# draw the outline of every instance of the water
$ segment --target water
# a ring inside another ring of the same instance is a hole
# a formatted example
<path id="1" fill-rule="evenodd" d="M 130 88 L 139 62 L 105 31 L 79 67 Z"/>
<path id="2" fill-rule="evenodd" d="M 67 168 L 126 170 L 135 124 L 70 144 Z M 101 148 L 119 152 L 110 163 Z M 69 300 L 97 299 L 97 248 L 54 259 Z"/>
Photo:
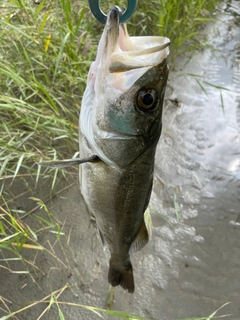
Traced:
<path id="1" fill-rule="evenodd" d="M 235 320 L 240 319 L 240 80 L 240 1 L 232 1 L 223 6 L 217 15 L 218 21 L 207 28 L 208 44 L 218 50 L 207 49 L 193 55 L 188 63 L 182 60 L 177 61 L 178 71 L 171 71 L 164 117 L 164 129 L 157 149 L 154 186 L 150 204 L 153 218 L 153 239 L 145 248 L 133 256 L 133 261 L 136 289 L 134 295 L 127 294 L 120 288 L 115 288 L 115 298 L 112 308 L 139 314 L 146 318 L 159 320 L 207 316 L 225 303 L 231 301 L 218 314 L 232 314 L 228 319 Z M 30 257 L 42 271 L 35 273 L 39 287 L 28 276 L 11 274 L 4 269 L 1 272 L 6 288 L 0 294 L 14 303 L 10 310 L 21 308 L 28 302 L 40 299 L 70 282 L 71 288 L 60 296 L 59 300 L 104 308 L 108 289 L 107 277 L 108 261 L 95 235 L 95 230 L 89 223 L 86 208 L 76 186 L 66 192 L 64 196 L 54 201 L 50 211 L 63 223 L 62 230 L 67 238 L 60 245 L 55 236 L 48 233 L 41 235 L 40 242 L 54 252 L 65 264 L 60 264 L 55 258 L 45 253 L 31 254 Z M 84 309 L 65 306 L 61 306 L 66 319 L 97 319 L 96 315 Z M 46 306 L 41 304 L 23 313 L 21 319 L 37 319 Z M 51 320 L 59 319 L 57 309 L 52 309 L 42 317 Z M 15 290 L 17 282 L 19 290 Z"/>

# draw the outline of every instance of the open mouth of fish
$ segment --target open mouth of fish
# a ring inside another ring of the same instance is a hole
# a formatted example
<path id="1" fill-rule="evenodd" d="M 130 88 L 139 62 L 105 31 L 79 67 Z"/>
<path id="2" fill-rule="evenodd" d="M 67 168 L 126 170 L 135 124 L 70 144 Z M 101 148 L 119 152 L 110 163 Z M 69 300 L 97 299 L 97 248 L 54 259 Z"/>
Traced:
<path id="1" fill-rule="evenodd" d="M 99 43 L 95 64 L 95 68 L 104 73 L 105 76 L 108 73 L 113 73 L 111 80 L 115 80 L 115 84 L 118 89 L 126 92 L 140 76 L 145 73 L 147 69 L 160 64 L 169 54 L 169 47 L 170 41 L 167 37 L 153 36 L 129 37 L 126 24 L 119 24 L 119 8 L 115 6 L 109 12 L 107 22 L 102 36 Z"/>

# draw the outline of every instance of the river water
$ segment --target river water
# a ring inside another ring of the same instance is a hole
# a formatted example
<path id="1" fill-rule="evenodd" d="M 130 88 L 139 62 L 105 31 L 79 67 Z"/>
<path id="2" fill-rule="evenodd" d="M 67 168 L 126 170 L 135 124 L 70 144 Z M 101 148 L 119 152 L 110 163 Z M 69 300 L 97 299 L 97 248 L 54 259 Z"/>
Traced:
<path id="1" fill-rule="evenodd" d="M 208 44 L 212 47 L 191 55 L 191 59 L 179 59 L 176 64 L 176 70 L 170 72 L 165 110 L 163 120 L 164 124 L 163 131 L 157 150 L 154 187 L 150 204 L 153 220 L 153 238 L 149 244 L 132 258 L 136 287 L 133 295 L 123 292 L 122 288 L 116 288 L 112 309 L 135 313 L 149 319 L 163 320 L 207 316 L 227 302 L 231 302 L 217 314 L 230 314 L 229 319 L 240 320 L 240 1 L 231 1 L 219 10 L 216 23 L 210 24 L 205 31 Z M 65 235 L 60 242 L 46 232 L 39 237 L 39 242 L 48 247 L 64 263 L 61 263 L 46 252 L 34 253 L 29 257 L 42 271 L 34 273 L 38 286 L 27 276 L 11 274 L 4 269 L 1 273 L 0 295 L 13 302 L 9 308 L 13 310 L 19 309 L 32 300 L 39 300 L 55 290 L 62 288 L 68 282 L 71 287 L 60 296 L 58 300 L 104 308 L 108 290 L 107 276 L 108 268 L 108 258 L 95 236 L 95 229 L 89 223 L 87 211 L 76 185 L 54 200 L 50 209 L 53 214 L 62 224 L 62 231 Z M 66 319 L 98 319 L 97 315 L 82 307 L 61 306 Z M 23 312 L 18 318 L 36 320 L 47 306 L 38 303 L 36 306 Z M 50 308 L 40 319 L 59 319 L 57 308 Z M 104 315 L 104 319 L 117 319 L 112 317 Z"/>

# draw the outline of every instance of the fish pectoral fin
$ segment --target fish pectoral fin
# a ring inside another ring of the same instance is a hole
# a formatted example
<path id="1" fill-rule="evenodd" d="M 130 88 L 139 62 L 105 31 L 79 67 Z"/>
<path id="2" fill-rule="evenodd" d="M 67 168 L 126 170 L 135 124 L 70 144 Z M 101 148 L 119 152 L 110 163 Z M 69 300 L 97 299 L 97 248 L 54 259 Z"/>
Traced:
<path id="1" fill-rule="evenodd" d="M 82 159 L 78 158 L 62 160 L 50 161 L 37 162 L 37 164 L 42 166 L 52 168 L 56 168 L 60 169 L 82 164 L 83 163 L 90 162 L 94 162 L 99 160 L 99 157 L 95 155 L 88 158 L 84 158 Z"/>
<path id="2" fill-rule="evenodd" d="M 129 253 L 130 254 L 134 253 L 134 252 L 138 251 L 144 247 L 148 242 L 151 238 L 152 234 L 152 223 L 150 213 L 148 208 L 147 208 L 144 214 L 144 220 L 137 235 L 130 248 Z"/>

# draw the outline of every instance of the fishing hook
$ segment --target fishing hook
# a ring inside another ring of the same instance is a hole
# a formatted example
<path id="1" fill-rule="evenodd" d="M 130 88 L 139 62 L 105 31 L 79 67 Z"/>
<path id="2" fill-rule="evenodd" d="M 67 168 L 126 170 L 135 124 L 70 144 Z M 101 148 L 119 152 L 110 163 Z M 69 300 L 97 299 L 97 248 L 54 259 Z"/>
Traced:
<path id="1" fill-rule="evenodd" d="M 99 0 L 89 0 L 89 6 L 93 15 L 100 23 L 105 24 L 106 24 L 107 16 L 107 15 L 103 13 L 101 9 L 99 4 Z M 138 0 L 128 0 L 128 3 L 127 8 L 123 13 L 120 18 L 119 22 L 120 24 L 124 23 L 130 19 L 134 12 L 136 8 Z"/>

